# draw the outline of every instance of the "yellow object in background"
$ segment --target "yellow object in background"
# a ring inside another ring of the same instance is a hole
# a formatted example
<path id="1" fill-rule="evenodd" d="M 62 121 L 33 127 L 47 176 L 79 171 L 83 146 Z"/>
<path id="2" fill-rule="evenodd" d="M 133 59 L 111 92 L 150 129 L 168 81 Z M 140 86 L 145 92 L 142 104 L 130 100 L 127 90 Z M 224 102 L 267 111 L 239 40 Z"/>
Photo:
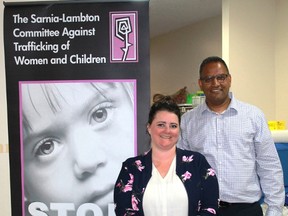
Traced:
<path id="1" fill-rule="evenodd" d="M 270 130 L 277 130 L 277 121 L 268 121 L 268 125 Z"/>
<path id="2" fill-rule="evenodd" d="M 285 130 L 286 128 L 286 122 L 284 121 L 268 121 L 268 125 L 270 130 Z"/>
<path id="3" fill-rule="evenodd" d="M 285 130 L 286 128 L 286 122 L 284 121 L 277 121 L 277 129 L 280 130 Z"/>

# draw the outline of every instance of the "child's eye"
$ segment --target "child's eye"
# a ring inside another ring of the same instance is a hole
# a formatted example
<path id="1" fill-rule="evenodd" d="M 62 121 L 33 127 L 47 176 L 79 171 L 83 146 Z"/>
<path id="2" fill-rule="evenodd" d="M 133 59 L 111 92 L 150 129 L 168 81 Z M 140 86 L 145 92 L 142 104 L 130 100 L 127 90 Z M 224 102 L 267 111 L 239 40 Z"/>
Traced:
<path id="1" fill-rule="evenodd" d="M 92 113 L 92 119 L 99 123 L 100 123 L 106 120 L 108 115 L 108 112 L 106 108 L 103 108 L 99 109 Z"/>
<path id="2" fill-rule="evenodd" d="M 92 126 L 93 125 L 106 122 L 111 119 L 114 113 L 113 107 L 111 102 L 104 102 L 94 107 L 90 113 L 89 122 Z"/>
<path id="3" fill-rule="evenodd" d="M 34 149 L 34 154 L 37 156 L 47 156 L 51 154 L 56 150 L 59 148 L 59 142 L 57 140 L 50 138 L 45 138 L 38 143 Z"/>

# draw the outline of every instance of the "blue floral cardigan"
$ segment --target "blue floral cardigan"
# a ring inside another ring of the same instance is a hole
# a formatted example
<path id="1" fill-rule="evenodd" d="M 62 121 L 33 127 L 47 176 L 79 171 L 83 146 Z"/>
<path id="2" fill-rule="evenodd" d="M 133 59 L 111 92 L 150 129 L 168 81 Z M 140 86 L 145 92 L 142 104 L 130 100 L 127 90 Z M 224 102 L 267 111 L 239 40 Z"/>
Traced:
<path id="1" fill-rule="evenodd" d="M 189 200 L 189 212 L 188 216 L 194 216 L 198 215 L 202 216 L 211 215 L 215 216 L 218 209 L 219 192 L 218 183 L 215 173 L 203 155 L 197 152 L 189 151 L 176 148 L 176 173 L 184 184 Z M 152 172 L 152 149 L 148 153 L 127 159 L 123 164 L 114 188 L 114 194 L 115 212 L 117 216 L 124 216 L 135 215 L 139 216 L 144 215 L 142 203 L 144 193 Z"/>

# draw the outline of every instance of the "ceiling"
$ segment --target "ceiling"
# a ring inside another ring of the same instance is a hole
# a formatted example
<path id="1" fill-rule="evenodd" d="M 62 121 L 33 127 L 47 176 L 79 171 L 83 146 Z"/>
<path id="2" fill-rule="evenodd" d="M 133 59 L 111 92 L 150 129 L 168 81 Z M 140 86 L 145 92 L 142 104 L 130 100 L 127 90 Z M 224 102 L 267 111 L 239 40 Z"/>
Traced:
<path id="1" fill-rule="evenodd" d="M 150 26 L 150 38 L 163 34 L 205 19 L 219 15 L 222 13 L 222 0 L 149 0 Z"/>

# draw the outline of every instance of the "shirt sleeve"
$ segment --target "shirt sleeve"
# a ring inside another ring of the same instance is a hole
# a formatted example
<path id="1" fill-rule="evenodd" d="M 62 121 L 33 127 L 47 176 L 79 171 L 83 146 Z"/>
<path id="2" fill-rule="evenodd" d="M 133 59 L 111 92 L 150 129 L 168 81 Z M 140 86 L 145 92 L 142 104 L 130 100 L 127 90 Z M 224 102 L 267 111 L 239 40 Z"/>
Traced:
<path id="1" fill-rule="evenodd" d="M 258 127 L 256 131 L 258 131 L 255 137 L 255 144 L 257 167 L 257 173 L 259 177 L 262 190 L 265 196 L 264 201 L 268 206 L 266 216 L 271 216 L 282 215 L 282 211 L 284 204 L 285 197 L 284 184 L 283 173 L 281 164 L 276 148 L 265 118 L 263 113 L 260 113 L 256 120 L 257 124 L 256 127 Z"/>
<path id="2" fill-rule="evenodd" d="M 187 131 L 188 125 L 187 127 L 188 120 L 187 122 L 188 117 L 187 113 L 184 113 L 182 117 L 181 118 L 181 133 L 179 137 L 179 139 L 177 143 L 177 147 L 181 149 L 190 150 L 192 149 L 190 148 L 187 135 L 188 135 Z"/>

